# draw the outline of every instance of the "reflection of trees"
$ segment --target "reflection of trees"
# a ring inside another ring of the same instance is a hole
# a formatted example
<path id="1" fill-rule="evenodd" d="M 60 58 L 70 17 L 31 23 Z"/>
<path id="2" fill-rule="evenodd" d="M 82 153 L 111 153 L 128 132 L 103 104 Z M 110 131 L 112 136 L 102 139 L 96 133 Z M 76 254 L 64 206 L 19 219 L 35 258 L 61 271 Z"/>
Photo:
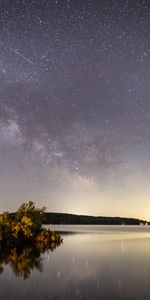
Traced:
<path id="1" fill-rule="evenodd" d="M 43 260 L 42 255 L 46 252 L 52 251 L 61 244 L 59 243 L 61 242 L 53 243 L 52 243 L 48 246 L 46 246 L 41 243 L 37 243 L 33 245 L 28 245 L 24 247 L 22 246 L 17 248 L 15 247 L 10 248 L 0 247 L 0 273 L 3 273 L 5 266 L 9 264 L 15 275 L 24 279 L 28 278 L 30 276 L 31 270 L 36 269 L 42 272 L 43 264 Z"/>
<path id="2" fill-rule="evenodd" d="M 36 269 L 42 272 L 42 254 L 48 251 L 52 251 L 58 246 L 62 243 L 61 237 L 55 232 L 48 229 L 42 227 L 42 220 L 43 222 L 45 208 L 43 207 L 42 209 L 36 208 L 35 204 L 31 200 L 27 203 L 23 203 L 16 213 L 11 214 L 6 212 L 0 215 L 0 273 L 2 273 L 5 265 L 9 264 L 11 268 L 16 275 L 24 278 L 25 279 L 29 277 L 31 270 Z"/>

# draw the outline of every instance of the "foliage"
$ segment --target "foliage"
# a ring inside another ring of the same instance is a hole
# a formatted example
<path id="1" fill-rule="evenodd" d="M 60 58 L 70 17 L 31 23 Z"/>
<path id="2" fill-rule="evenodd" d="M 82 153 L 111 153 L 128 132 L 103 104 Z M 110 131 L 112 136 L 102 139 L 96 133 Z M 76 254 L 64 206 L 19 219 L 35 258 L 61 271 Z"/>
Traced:
<path id="1" fill-rule="evenodd" d="M 15 245 L 19 243 L 32 242 L 39 242 L 48 245 L 53 242 L 57 242 L 61 240 L 60 236 L 56 234 L 56 233 L 46 229 L 42 228 L 42 224 L 44 216 L 45 208 L 44 206 L 42 209 L 37 208 L 33 202 L 29 201 L 28 203 L 23 203 L 20 207 L 15 214 L 3 213 L 0 217 L 0 242 L 6 245 Z"/>
<path id="2" fill-rule="evenodd" d="M 16 216 L 16 220 L 20 222 L 21 221 L 23 217 L 27 217 L 28 219 L 25 220 L 24 218 L 24 222 L 27 224 L 30 218 L 32 223 L 31 227 L 32 229 L 32 233 L 35 234 L 39 233 L 41 229 L 43 220 L 44 218 L 44 212 L 46 208 L 44 206 L 42 209 L 36 208 L 35 204 L 31 201 L 27 202 L 29 203 L 23 203 L 17 211 Z"/>
<path id="3" fill-rule="evenodd" d="M 0 215 L 0 273 L 2 273 L 5 265 L 9 264 L 15 274 L 26 279 L 30 274 L 31 270 L 35 268 L 41 271 L 42 269 L 42 258 L 41 254 L 48 250 L 52 251 L 63 242 L 62 241 L 61 237 L 55 232 L 48 229 L 48 230 L 42 227 L 43 217 L 44 217 L 45 207 L 41 209 L 37 208 L 34 203 L 30 201 L 27 203 L 23 203 L 19 209 L 14 214 L 10 214 L 7 212 Z"/>

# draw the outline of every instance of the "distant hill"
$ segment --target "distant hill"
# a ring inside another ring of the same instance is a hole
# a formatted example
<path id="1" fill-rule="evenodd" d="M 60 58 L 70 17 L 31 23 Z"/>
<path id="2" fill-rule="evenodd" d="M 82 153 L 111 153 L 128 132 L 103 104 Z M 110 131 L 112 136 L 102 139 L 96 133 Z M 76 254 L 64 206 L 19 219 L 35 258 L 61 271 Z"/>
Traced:
<path id="1" fill-rule="evenodd" d="M 45 216 L 44 224 L 74 224 L 93 225 L 141 225 L 141 224 L 145 225 L 146 224 L 150 225 L 147 221 L 137 219 L 133 218 L 115 217 L 111 217 L 95 216 L 79 215 L 64 213 L 59 213 L 47 212 L 46 211 Z"/>

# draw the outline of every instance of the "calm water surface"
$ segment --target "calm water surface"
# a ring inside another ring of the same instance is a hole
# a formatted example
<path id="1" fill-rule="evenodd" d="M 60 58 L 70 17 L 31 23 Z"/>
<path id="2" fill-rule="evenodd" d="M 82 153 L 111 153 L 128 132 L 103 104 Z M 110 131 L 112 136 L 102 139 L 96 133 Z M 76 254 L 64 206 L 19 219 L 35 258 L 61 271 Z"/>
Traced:
<path id="1" fill-rule="evenodd" d="M 11 300 L 30 299 L 34 300 L 63 299 L 81 299 L 116 300 L 120 299 L 129 300 L 145 300 L 150 299 L 150 226 L 69 226 L 55 226 L 54 229 L 62 232 L 64 243 L 52 252 L 42 254 L 35 259 L 32 253 L 32 263 L 29 264 L 29 257 L 24 253 L 25 260 L 23 264 L 20 257 L 18 262 L 21 271 L 19 272 L 12 260 L 6 264 L 2 263 L 0 278 L 0 299 L 5 300 Z"/>

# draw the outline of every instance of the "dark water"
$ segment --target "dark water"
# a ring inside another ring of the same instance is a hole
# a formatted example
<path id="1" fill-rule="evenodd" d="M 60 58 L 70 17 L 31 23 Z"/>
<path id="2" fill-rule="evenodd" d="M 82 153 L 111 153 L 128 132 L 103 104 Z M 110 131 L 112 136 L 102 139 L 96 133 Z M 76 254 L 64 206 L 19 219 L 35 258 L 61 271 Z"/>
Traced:
<path id="1" fill-rule="evenodd" d="M 16 253 L 12 253 L 11 259 L 1 265 L 0 284 L 0 299 L 5 300 L 35 299 L 36 300 L 42 299 L 46 300 L 51 299 L 81 299 L 116 300 L 120 299 L 127 300 L 145 300 L 150 299 L 150 230 L 149 226 L 132 227 L 124 226 L 55 226 L 55 228 L 63 232 L 64 243 L 56 249 L 34 257 L 28 248 L 22 253 L 17 256 L 18 261 L 16 267 Z"/>

